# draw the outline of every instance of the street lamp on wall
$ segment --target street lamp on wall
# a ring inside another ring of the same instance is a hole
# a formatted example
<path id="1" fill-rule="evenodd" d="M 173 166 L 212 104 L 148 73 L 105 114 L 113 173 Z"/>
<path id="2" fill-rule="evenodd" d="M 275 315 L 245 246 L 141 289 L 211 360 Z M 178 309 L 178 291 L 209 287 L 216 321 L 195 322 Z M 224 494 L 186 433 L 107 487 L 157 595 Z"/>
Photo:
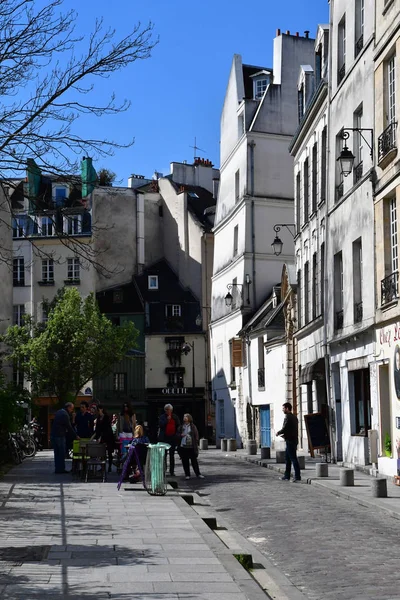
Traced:
<path id="1" fill-rule="evenodd" d="M 231 294 L 231 290 L 233 290 L 237 288 L 237 286 L 244 287 L 244 285 L 247 285 L 247 304 L 250 305 L 250 295 L 249 291 L 250 289 L 250 285 L 252 282 L 249 274 L 246 274 L 245 279 L 245 284 L 236 283 L 228 284 L 227 286 L 228 292 L 225 297 L 225 303 L 228 308 L 232 307 L 233 301 L 233 295 Z"/>
<path id="2" fill-rule="evenodd" d="M 192 398 L 194 402 L 196 398 L 195 387 L 195 355 L 194 351 L 195 349 L 194 344 L 194 340 L 192 343 L 188 342 L 184 342 L 181 347 L 181 350 L 183 354 L 188 355 L 191 351 L 192 353 Z"/>
<path id="3" fill-rule="evenodd" d="M 340 136 L 344 141 L 344 145 L 340 154 L 337 160 L 340 165 L 341 174 L 346 177 L 350 174 L 353 169 L 355 157 L 347 145 L 347 141 L 350 136 L 350 131 L 359 133 L 362 138 L 370 149 L 371 160 L 373 160 L 373 129 L 357 128 L 345 128 L 341 130 Z M 363 134 L 362 132 L 369 132 L 371 137 L 370 143 Z"/>
<path id="4" fill-rule="evenodd" d="M 295 224 L 276 224 L 273 228 L 276 234 L 273 243 L 271 244 L 275 255 L 278 256 L 282 253 L 283 246 L 283 242 L 278 235 L 283 226 L 288 230 L 294 239 L 295 236 Z M 292 229 L 290 229 L 293 228 L 293 232 Z"/>

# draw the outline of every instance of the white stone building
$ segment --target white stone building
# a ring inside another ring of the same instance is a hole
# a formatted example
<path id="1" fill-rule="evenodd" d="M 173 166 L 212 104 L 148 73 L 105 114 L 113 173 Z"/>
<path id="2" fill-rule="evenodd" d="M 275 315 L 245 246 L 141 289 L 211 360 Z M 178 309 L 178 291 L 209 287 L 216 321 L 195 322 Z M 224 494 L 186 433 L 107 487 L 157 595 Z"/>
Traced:
<path id="1" fill-rule="evenodd" d="M 289 232 L 282 231 L 285 251 L 279 258 L 275 256 L 271 246 L 274 236 L 273 225 L 280 223 L 293 223 L 293 161 L 287 148 L 298 124 L 296 84 L 300 65 L 312 62 L 314 51 L 314 41 L 308 38 L 278 33 L 274 42 L 273 68 L 244 65 L 239 55 L 234 56 L 225 97 L 221 120 L 221 175 L 214 231 L 215 238 L 214 265 L 212 284 L 212 316 L 211 331 L 213 398 L 217 406 L 217 438 L 234 437 L 240 443 L 248 438 L 247 415 L 252 411 L 248 372 L 245 367 L 245 352 L 236 351 L 235 340 L 246 321 L 272 293 L 272 287 L 280 282 L 283 263 L 293 258 L 293 239 Z M 226 306 L 225 298 L 230 288 L 232 297 L 231 307 Z M 232 363 L 233 347 L 236 362 Z M 233 364 L 242 365 L 236 369 Z"/>

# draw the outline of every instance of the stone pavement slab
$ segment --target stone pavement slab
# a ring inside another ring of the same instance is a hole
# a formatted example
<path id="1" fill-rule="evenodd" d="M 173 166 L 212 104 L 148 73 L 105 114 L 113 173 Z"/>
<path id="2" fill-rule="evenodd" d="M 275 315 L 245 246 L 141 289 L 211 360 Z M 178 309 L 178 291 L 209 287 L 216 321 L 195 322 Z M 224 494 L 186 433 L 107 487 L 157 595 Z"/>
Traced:
<path id="1" fill-rule="evenodd" d="M 127 491 L 116 489 L 116 474 L 107 483 L 92 481 L 85 483 L 72 479 L 71 475 L 53 475 L 52 453 L 43 452 L 13 469 L 0 482 L 0 598 L 16 600 L 20 598 L 27 600 L 53 598 L 88 600 L 133 600 L 258 600 L 260 592 L 263 598 L 268 598 L 245 570 L 232 557 L 233 563 L 225 564 L 227 548 L 210 530 L 200 517 L 180 498 L 172 493 L 162 497 L 152 497 L 139 485 Z M 26 559 L 30 556 L 34 548 L 33 562 Z"/>

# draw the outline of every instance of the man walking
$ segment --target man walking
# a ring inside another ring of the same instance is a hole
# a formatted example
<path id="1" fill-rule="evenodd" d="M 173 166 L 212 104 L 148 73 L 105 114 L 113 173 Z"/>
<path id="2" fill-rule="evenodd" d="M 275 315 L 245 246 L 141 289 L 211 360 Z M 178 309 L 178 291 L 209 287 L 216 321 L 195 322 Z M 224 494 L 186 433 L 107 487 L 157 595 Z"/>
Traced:
<path id="1" fill-rule="evenodd" d="M 65 469 L 66 439 L 67 434 L 71 435 L 72 439 L 79 438 L 71 425 L 70 416 L 74 409 L 73 403 L 67 402 L 65 407 L 57 411 L 54 418 L 51 431 L 51 441 L 54 452 L 55 473 L 60 474 L 70 472 Z"/>
<path id="2" fill-rule="evenodd" d="M 286 443 L 286 469 L 282 480 L 290 480 L 291 465 L 293 464 L 294 474 L 293 482 L 297 482 L 301 481 L 300 468 L 297 456 L 298 434 L 298 419 L 292 412 L 292 405 L 288 402 L 283 404 L 282 409 L 285 417 L 282 429 L 276 433 L 277 436 L 282 436 Z"/>
<path id="3" fill-rule="evenodd" d="M 169 453 L 170 461 L 170 475 L 174 477 L 175 459 L 175 450 L 180 438 L 179 436 L 180 432 L 180 421 L 178 416 L 173 413 L 173 406 L 167 403 L 164 407 L 164 414 L 159 417 L 159 430 L 158 441 L 166 443 L 170 445 Z"/>

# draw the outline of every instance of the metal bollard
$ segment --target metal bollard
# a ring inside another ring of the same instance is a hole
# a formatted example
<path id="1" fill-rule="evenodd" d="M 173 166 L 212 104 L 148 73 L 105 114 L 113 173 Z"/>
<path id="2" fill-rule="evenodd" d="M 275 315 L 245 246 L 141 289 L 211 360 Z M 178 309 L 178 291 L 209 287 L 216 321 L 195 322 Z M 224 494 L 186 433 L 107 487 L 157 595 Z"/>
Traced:
<path id="1" fill-rule="evenodd" d="M 271 448 L 269 447 L 261 447 L 261 459 L 263 460 L 270 459 L 271 457 Z"/>
<path id="2" fill-rule="evenodd" d="M 236 440 L 235 438 L 231 438 L 227 440 L 227 450 L 228 452 L 237 450 Z"/>
<path id="3" fill-rule="evenodd" d="M 300 456 L 296 457 L 298 458 L 299 465 L 301 470 L 305 470 L 305 456 Z"/>
<path id="4" fill-rule="evenodd" d="M 319 477 L 328 477 L 328 463 L 317 463 L 316 466 L 316 476 Z"/>
<path id="5" fill-rule="evenodd" d="M 276 463 L 285 463 L 286 461 L 286 454 L 285 450 L 277 450 L 276 453 Z"/>
<path id="6" fill-rule="evenodd" d="M 247 451 L 248 455 L 256 455 L 257 453 L 257 444 L 256 440 L 248 440 L 247 445 Z"/>
<path id="7" fill-rule="evenodd" d="M 376 478 L 371 480 L 371 485 L 372 497 L 377 498 L 386 498 L 387 496 L 387 479 L 385 478 Z"/>
<path id="8" fill-rule="evenodd" d="M 221 450 L 222 452 L 226 452 L 227 450 L 227 446 L 228 440 L 226 438 L 222 438 L 224 439 L 221 439 Z"/>
<path id="9" fill-rule="evenodd" d="M 354 486 L 354 469 L 342 469 L 340 472 L 340 486 Z"/>
<path id="10" fill-rule="evenodd" d="M 204 438 L 201 439 L 199 444 L 200 450 L 208 450 L 208 439 Z"/>

